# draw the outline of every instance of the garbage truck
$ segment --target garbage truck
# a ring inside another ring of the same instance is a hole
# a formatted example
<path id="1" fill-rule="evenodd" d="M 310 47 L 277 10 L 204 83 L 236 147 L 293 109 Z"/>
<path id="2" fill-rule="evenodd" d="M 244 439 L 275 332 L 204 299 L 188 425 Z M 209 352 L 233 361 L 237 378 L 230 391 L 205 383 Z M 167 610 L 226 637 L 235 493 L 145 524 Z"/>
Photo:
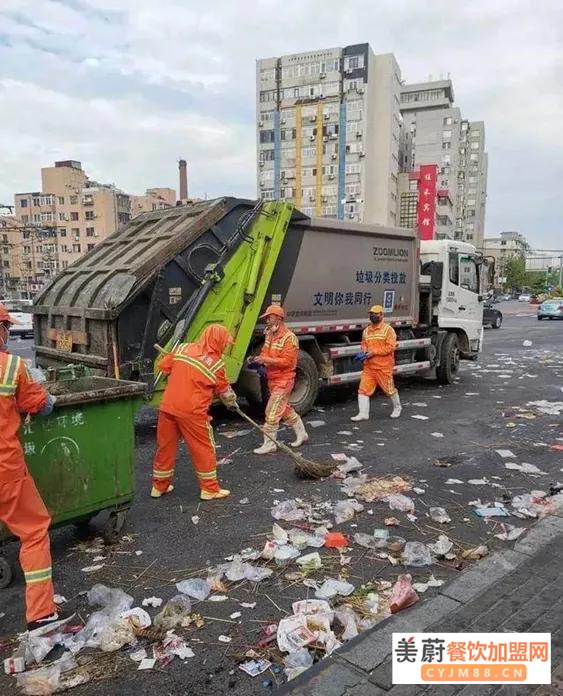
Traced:
<path id="1" fill-rule="evenodd" d="M 432 376 L 443 385 L 455 380 L 461 360 L 476 360 L 483 343 L 482 314 L 490 270 L 487 260 L 471 245 L 457 240 L 420 241 L 415 230 L 308 217 L 285 201 L 253 201 L 228 197 L 141 214 L 55 277 L 36 299 L 33 308 L 37 364 L 47 369 L 75 363 L 86 367 L 95 375 L 142 382 L 155 404 L 165 384 L 156 367 L 158 345 L 170 349 L 180 342 L 194 340 L 209 323 L 225 324 L 236 340 L 225 360 L 230 381 L 251 402 L 261 401 L 260 377 L 246 366 L 246 358 L 259 350 L 265 329 L 259 317 L 267 305 L 280 302 L 286 310 L 287 323 L 299 338 L 299 357 L 292 403 L 301 414 L 312 408 L 321 387 L 359 381 L 361 367 L 354 361 L 372 304 L 381 304 L 398 337 L 395 372 L 399 375 L 414 374 Z"/>

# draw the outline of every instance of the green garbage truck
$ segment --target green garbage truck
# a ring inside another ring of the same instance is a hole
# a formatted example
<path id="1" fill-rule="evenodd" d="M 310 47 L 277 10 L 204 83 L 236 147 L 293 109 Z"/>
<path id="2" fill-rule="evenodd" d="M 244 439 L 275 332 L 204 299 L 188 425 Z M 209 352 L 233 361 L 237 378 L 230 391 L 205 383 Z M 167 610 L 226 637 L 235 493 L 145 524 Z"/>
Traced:
<path id="1" fill-rule="evenodd" d="M 155 370 L 156 344 L 171 347 L 175 342 L 194 340 L 207 324 L 218 322 L 229 328 L 236 340 L 226 360 L 228 375 L 238 391 L 252 402 L 261 400 L 259 376 L 245 367 L 245 359 L 259 348 L 264 328 L 259 319 L 262 309 L 273 301 L 284 304 L 288 324 L 299 337 L 300 353 L 292 405 L 303 414 L 315 403 L 320 386 L 358 381 L 360 368 L 354 361 L 370 305 L 383 304 L 387 319 L 398 332 L 396 372 L 429 374 L 446 384 L 455 379 L 461 359 L 476 359 L 483 343 L 482 314 L 488 276 L 487 262 L 471 245 L 454 240 L 420 241 L 416 231 L 308 217 L 286 202 L 223 198 L 141 214 L 55 277 L 36 299 L 33 308 L 37 364 L 48 369 L 72 363 L 86 366 L 96 375 L 143 383 L 156 404 L 164 384 Z"/>

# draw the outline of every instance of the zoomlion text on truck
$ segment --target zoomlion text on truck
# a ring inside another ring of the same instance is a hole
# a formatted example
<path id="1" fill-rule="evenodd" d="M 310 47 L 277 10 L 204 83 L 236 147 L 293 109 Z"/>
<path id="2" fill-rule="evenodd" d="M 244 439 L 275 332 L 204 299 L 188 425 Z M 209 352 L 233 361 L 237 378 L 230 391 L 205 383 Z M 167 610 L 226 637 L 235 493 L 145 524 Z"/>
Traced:
<path id="1" fill-rule="evenodd" d="M 414 230 L 347 223 L 334 220 L 309 218 L 285 202 L 258 202 L 225 197 L 191 206 L 156 211 L 139 216 L 57 276 L 34 302 L 37 363 L 43 367 L 58 367 L 72 363 L 86 366 L 95 373 L 144 382 L 156 403 L 164 384 L 155 370 L 156 343 L 171 349 L 177 343 L 195 339 L 207 325 L 216 322 L 224 324 L 236 338 L 226 362 L 229 378 L 250 402 L 262 400 L 259 375 L 245 368 L 245 358 L 260 349 L 264 328 L 259 319 L 263 307 L 279 301 L 286 310 L 288 326 L 298 335 L 300 346 L 297 379 L 291 402 L 301 414 L 311 408 L 322 386 L 359 381 L 359 365 L 353 361 L 371 304 L 383 304 L 387 320 L 397 331 L 396 373 L 433 375 L 441 383 L 453 382 L 461 359 L 475 360 L 482 346 L 482 313 L 490 269 L 485 259 L 470 244 L 449 240 L 420 242 Z"/>

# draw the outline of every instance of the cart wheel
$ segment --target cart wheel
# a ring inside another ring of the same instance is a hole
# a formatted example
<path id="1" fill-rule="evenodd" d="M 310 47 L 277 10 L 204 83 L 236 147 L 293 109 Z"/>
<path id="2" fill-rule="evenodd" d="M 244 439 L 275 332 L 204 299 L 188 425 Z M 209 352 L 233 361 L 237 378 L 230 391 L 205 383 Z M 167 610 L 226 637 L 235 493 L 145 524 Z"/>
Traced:
<path id="1" fill-rule="evenodd" d="M 103 533 L 104 540 L 108 544 L 114 544 L 118 541 L 126 520 L 128 510 L 121 510 L 119 511 L 110 513 L 110 516 L 104 528 Z"/>
<path id="2" fill-rule="evenodd" d="M 0 589 L 4 589 L 8 587 L 11 583 L 13 578 L 13 571 L 11 565 L 6 558 L 0 556 Z"/>

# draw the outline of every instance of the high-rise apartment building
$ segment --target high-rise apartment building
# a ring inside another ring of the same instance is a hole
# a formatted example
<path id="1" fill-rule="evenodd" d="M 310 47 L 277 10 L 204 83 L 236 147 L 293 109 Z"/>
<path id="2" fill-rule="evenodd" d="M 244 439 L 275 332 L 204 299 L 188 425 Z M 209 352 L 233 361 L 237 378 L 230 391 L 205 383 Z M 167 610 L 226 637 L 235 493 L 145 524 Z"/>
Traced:
<path id="1" fill-rule="evenodd" d="M 460 109 L 454 105 L 454 94 L 451 79 L 402 85 L 400 98 L 403 123 L 400 141 L 400 169 L 405 172 L 414 171 L 422 165 L 434 164 L 438 166 L 437 192 L 441 192 L 436 210 L 436 228 L 438 236 L 446 236 L 469 241 L 480 248 L 484 234 L 487 175 L 487 155 L 485 151 L 484 122 L 470 122 L 463 119 Z"/>
<path id="2" fill-rule="evenodd" d="M 145 195 L 136 196 L 134 195 L 130 196 L 131 217 L 134 217 L 142 213 L 176 206 L 176 190 L 169 188 L 151 188 L 146 190 Z"/>
<path id="3" fill-rule="evenodd" d="M 258 194 L 260 198 L 289 200 L 308 215 L 396 225 L 398 160 L 401 118 L 399 97 L 401 85 L 400 69 L 393 54 L 375 55 L 368 43 L 265 59 L 257 61 L 257 134 Z"/>
<path id="4" fill-rule="evenodd" d="M 51 167 L 41 168 L 41 191 L 15 194 L 15 216 L 21 228 L 19 251 L 20 276 L 25 279 L 25 290 L 35 292 L 61 270 L 91 249 L 130 219 L 130 197 L 112 185 L 101 184 L 90 180 L 77 160 L 58 161 Z"/>

